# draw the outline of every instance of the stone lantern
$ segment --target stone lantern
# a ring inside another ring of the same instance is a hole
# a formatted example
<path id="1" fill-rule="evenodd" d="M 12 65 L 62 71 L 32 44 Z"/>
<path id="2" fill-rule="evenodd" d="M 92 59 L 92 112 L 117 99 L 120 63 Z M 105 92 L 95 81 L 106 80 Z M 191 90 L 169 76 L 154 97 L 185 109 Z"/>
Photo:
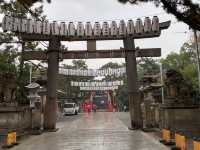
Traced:
<path id="1" fill-rule="evenodd" d="M 40 87 L 40 85 L 36 83 L 31 83 L 25 87 L 29 90 L 29 94 L 28 97 L 30 101 L 30 107 L 34 109 L 36 107 L 36 103 L 39 102 L 40 102 L 40 96 L 38 95 L 38 91 Z"/>
<path id="2" fill-rule="evenodd" d="M 38 94 L 39 88 L 40 90 L 40 85 L 36 83 L 31 83 L 25 87 L 28 89 L 29 89 L 29 93 L 28 97 L 30 100 L 30 106 L 32 110 L 32 134 L 40 134 L 41 132 L 42 127 L 42 123 L 41 106 L 41 98 Z"/>

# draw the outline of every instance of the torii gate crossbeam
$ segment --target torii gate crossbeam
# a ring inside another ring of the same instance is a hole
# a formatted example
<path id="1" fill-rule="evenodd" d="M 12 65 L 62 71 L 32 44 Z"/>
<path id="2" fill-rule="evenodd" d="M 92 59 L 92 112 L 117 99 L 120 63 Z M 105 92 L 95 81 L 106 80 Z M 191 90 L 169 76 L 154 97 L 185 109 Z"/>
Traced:
<path id="1" fill-rule="evenodd" d="M 136 52 L 136 56 L 139 57 L 160 57 L 161 55 L 161 49 L 159 48 L 147 48 L 145 49 L 137 49 L 136 51 L 134 50 L 116 49 L 108 50 L 96 50 L 92 51 L 80 50 L 73 50 L 61 52 L 59 52 L 60 56 L 60 59 L 87 59 L 106 58 L 123 58 L 130 53 Z M 47 60 L 48 56 L 48 51 L 25 51 L 24 54 L 24 59 L 27 60 Z"/>

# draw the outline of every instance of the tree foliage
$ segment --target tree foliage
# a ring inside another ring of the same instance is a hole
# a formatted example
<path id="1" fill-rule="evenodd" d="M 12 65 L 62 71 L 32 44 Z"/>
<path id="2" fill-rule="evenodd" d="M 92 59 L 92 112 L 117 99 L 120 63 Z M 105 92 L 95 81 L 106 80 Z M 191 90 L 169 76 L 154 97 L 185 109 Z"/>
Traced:
<path id="1" fill-rule="evenodd" d="M 29 70 L 30 66 L 29 64 L 25 64 L 22 55 L 20 55 L 23 51 L 25 49 L 40 50 L 42 49 L 38 49 L 39 42 L 28 42 L 24 44 L 20 42 L 20 38 L 14 33 L 6 33 L 0 32 L 0 44 L 1 48 L 0 57 L 0 72 L 3 73 L 14 74 L 17 78 L 16 85 L 17 83 L 16 101 L 17 99 L 18 104 L 29 104 L 25 87 L 29 82 Z M 3 13 L 10 12 L 18 16 L 26 18 L 30 14 L 30 10 L 19 3 L 20 2 L 14 1 L 1 1 L 0 4 L 0 8 L 2 12 Z M 36 17 L 41 16 L 42 12 L 42 6 L 40 6 L 31 11 L 38 16 Z M 24 48 L 22 51 L 22 44 Z"/>
<path id="2" fill-rule="evenodd" d="M 159 65 L 157 60 L 156 60 L 152 58 L 142 58 L 138 60 L 138 67 L 137 65 L 138 69 L 138 78 L 140 79 L 145 75 L 154 75 L 159 73 L 160 71 Z"/>
<path id="3" fill-rule="evenodd" d="M 163 68 L 166 70 L 173 69 L 181 73 L 183 77 L 188 83 L 189 84 L 193 87 L 191 90 L 197 90 L 198 86 L 197 68 L 196 57 L 196 53 L 194 48 L 194 44 L 192 43 L 184 43 L 180 50 L 180 52 L 178 53 L 173 52 L 166 57 L 166 58 L 161 60 L 162 65 L 163 63 Z"/>
<path id="4" fill-rule="evenodd" d="M 194 1 L 190 0 L 117 0 L 123 3 L 129 2 L 133 4 L 137 4 L 141 2 L 155 2 L 153 3 L 157 6 L 163 5 L 162 6 L 166 12 L 174 15 L 178 20 L 182 21 L 187 24 L 192 28 L 198 30 L 200 30 L 200 5 L 197 3 L 198 1 L 195 3 Z"/>
<path id="5" fill-rule="evenodd" d="M 0 71 L 2 74 L 6 73 L 10 73 L 15 74 L 17 72 L 17 68 L 15 64 L 15 60 L 17 56 L 16 49 L 13 48 L 13 46 L 6 45 L 4 48 L 4 51 L 1 51 L 0 54 Z"/>
<path id="6" fill-rule="evenodd" d="M 26 7 L 31 7 L 34 3 L 41 2 L 43 1 L 41 0 L 17 0 L 18 2 L 22 4 L 28 6 Z M 50 0 L 45 0 L 50 3 L 52 1 Z"/>

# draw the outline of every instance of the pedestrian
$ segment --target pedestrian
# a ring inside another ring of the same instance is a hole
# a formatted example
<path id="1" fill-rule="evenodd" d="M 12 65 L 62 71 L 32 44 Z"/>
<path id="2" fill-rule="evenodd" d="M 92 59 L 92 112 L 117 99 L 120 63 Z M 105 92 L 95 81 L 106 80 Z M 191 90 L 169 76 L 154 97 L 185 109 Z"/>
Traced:
<path id="1" fill-rule="evenodd" d="M 97 107 L 94 103 L 93 106 L 93 112 L 96 112 Z"/>
<path id="2" fill-rule="evenodd" d="M 125 104 L 124 106 L 124 112 L 128 111 L 127 110 L 127 108 Z"/>

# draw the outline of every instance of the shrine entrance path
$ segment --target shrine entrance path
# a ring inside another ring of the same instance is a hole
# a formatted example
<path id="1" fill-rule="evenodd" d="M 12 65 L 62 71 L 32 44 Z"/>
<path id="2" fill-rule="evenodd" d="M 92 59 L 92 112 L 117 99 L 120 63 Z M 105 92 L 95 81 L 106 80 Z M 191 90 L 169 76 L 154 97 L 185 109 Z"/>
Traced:
<path id="1" fill-rule="evenodd" d="M 168 150 L 168 148 L 162 145 L 157 141 L 151 137 L 147 134 L 140 131 L 131 131 L 127 129 L 127 124 L 123 123 L 127 121 L 123 113 L 101 112 L 85 114 L 80 114 L 77 116 L 70 116 L 64 117 L 63 121 L 60 121 L 57 125 L 60 131 L 49 133 L 45 133 L 41 135 L 37 136 L 32 136 L 26 140 L 20 141 L 21 144 L 11 149 L 14 150 L 74 150 Z"/>

